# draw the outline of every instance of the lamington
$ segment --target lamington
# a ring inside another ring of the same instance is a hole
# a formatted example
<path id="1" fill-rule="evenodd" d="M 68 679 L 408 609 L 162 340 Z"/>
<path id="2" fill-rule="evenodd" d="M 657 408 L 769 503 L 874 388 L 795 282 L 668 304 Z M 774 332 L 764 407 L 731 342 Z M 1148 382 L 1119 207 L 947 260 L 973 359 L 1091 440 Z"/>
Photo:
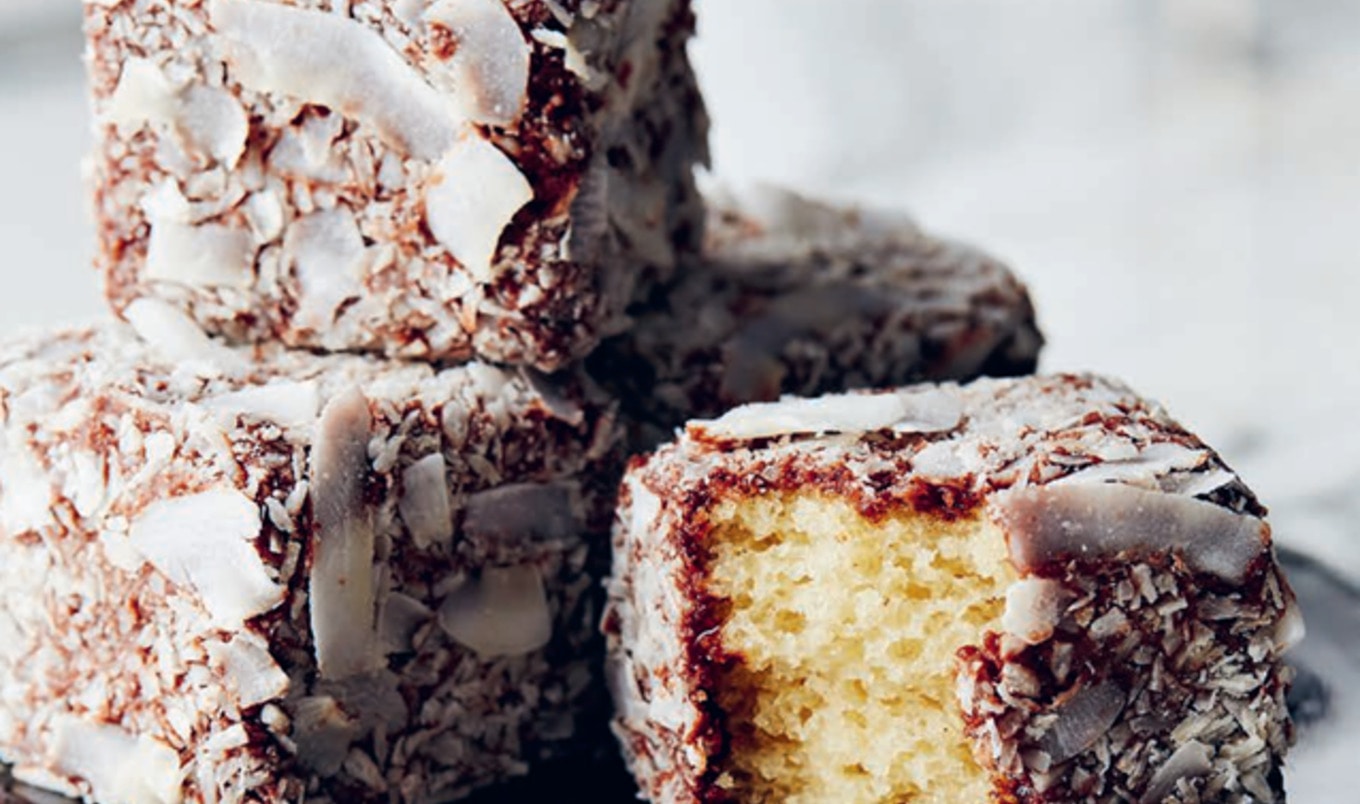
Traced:
<path id="1" fill-rule="evenodd" d="M 0 347 L 0 754 L 19 781 L 97 803 L 446 801 L 584 749 L 605 698 L 599 678 L 599 582 L 620 461 L 612 403 L 588 385 L 551 384 L 535 373 L 471 363 L 447 370 L 349 355 L 320 356 L 273 347 L 230 348 L 208 339 L 180 310 L 146 299 L 127 310 L 139 336 L 115 324 L 20 339 Z"/>
<path id="2" fill-rule="evenodd" d="M 96 135 L 93 167 L 99 262 L 116 312 L 140 297 L 161 300 L 186 312 L 209 333 L 249 342 L 277 340 L 295 347 L 450 361 L 476 356 L 499 363 L 557 369 L 621 328 L 630 297 L 673 272 L 677 254 L 697 249 L 704 216 L 691 171 L 706 159 L 707 118 L 685 50 L 694 25 L 688 0 L 141 0 L 133 2 L 83 2 Z"/>
<path id="3" fill-rule="evenodd" d="M 740 404 L 775 400 L 784 395 L 813 396 L 859 388 L 889 388 L 924 380 L 941 381 L 1030 374 L 1035 370 L 1043 341 L 1027 289 L 1003 263 L 972 247 L 927 233 L 910 216 L 878 209 L 837 206 L 771 186 L 754 186 L 737 192 L 720 188 L 710 192 L 706 249 L 700 258 L 687 260 L 677 280 L 634 309 L 635 327 L 609 340 L 587 360 L 595 377 L 615 391 L 635 425 L 637 448 L 653 447 L 669 438 L 688 419 L 715 417 Z"/>
<path id="4" fill-rule="evenodd" d="M 1302 636 L 1302 620 L 1275 555 L 1263 507 L 1219 456 L 1155 405 L 1115 381 L 1082 374 L 937 385 L 743 406 L 715 420 L 692 422 L 678 440 L 629 467 L 615 524 L 614 567 L 605 622 L 617 734 L 644 795 L 657 802 L 1272 802 L 1285 800 L 1280 768 L 1293 734 L 1284 699 L 1290 676 L 1281 654 Z"/>

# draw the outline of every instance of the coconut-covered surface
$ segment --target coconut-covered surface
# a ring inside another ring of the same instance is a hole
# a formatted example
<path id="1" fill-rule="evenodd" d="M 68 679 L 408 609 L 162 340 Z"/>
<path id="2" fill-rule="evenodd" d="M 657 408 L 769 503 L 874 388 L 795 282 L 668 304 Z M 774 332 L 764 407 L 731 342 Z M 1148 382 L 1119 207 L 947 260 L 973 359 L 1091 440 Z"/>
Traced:
<path id="1" fill-rule="evenodd" d="M 1343 800 L 1349 791 L 1341 781 L 1353 761 L 1345 739 L 1360 729 L 1360 676 L 1360 652 L 1354 637 L 1360 630 L 1360 590 L 1300 554 L 1284 549 L 1279 553 L 1309 627 L 1307 637 L 1292 653 L 1290 662 L 1298 671 L 1288 701 L 1300 737 L 1289 761 L 1287 789 L 1293 799 L 1302 802 Z M 600 761 L 548 764 L 525 780 L 496 787 L 468 798 L 469 804 L 497 804 L 508 800 L 528 804 L 553 804 L 569 796 L 604 804 L 628 804 L 637 800 L 637 788 L 618 755 Z M 3 804 L 68 804 L 70 799 L 16 784 L 5 776 L 4 787 L 11 797 Z"/>
<path id="2" fill-rule="evenodd" d="M 160 0 L 127 4 L 89 0 L 84 7 L 97 145 L 93 165 L 100 263 L 113 306 L 121 313 L 137 298 L 158 298 L 187 312 L 210 332 L 250 341 L 277 339 L 294 346 L 443 359 L 477 357 L 555 369 L 618 329 L 634 287 L 666 277 L 702 231 L 702 213 L 690 170 L 706 157 L 706 118 L 684 49 L 694 26 L 688 0 L 446 0 L 430 3 L 372 0 L 344 4 L 342 13 L 326 0 L 286 3 L 269 0 Z"/>
<path id="3" fill-rule="evenodd" d="M 474 363 L 451 369 L 349 356 L 319 356 L 274 347 L 235 350 L 208 339 L 175 307 L 144 299 L 128 309 L 137 331 L 122 325 L 44 334 L 0 345 L 0 757 L 27 784 L 101 802 L 294 801 L 445 800 L 528 772 L 542 761 L 590 753 L 599 743 L 598 578 L 619 461 L 612 403 L 586 387 Z"/>
<path id="4" fill-rule="evenodd" d="M 512 544 L 518 513 L 582 495 L 590 488 L 543 482 L 479 489 L 486 479 L 449 487 L 446 498 L 427 470 L 443 459 L 446 479 L 458 475 L 451 456 L 463 456 L 469 472 L 487 472 L 487 466 L 471 456 L 496 450 L 438 450 L 417 456 L 435 436 L 423 429 L 426 416 L 394 418 L 393 399 L 429 384 L 447 395 L 446 383 L 467 388 L 500 388 L 546 422 L 549 430 L 578 435 L 565 435 L 595 461 L 610 438 L 588 397 L 504 371 L 471 367 L 453 372 L 461 381 L 422 366 L 386 366 L 360 359 L 227 350 L 212 341 L 191 339 L 193 329 L 170 309 L 149 308 L 135 316 L 151 347 L 117 330 L 76 332 L 43 341 L 16 341 L 4 349 L 5 444 L 9 456 L 24 456 L 23 439 L 42 437 L 24 422 L 38 409 L 61 412 L 47 426 L 64 434 L 64 442 L 98 448 L 99 422 L 111 425 L 125 447 L 141 436 L 141 452 L 129 450 L 128 466 L 104 456 L 101 471 L 92 473 L 81 449 L 53 453 L 53 467 L 5 466 L 4 487 L 48 494 L 48 506 L 5 506 L 5 533 L 45 533 L 49 540 L 5 539 L 7 554 L 49 550 L 60 532 L 98 532 L 83 546 L 84 569 L 67 569 L 82 594 L 119 589 L 138 601 L 143 619 L 126 619 L 133 641 L 152 638 L 151 612 L 171 612 L 170 625 L 198 635 L 188 639 L 189 649 L 64 655 L 63 669 L 83 678 L 82 697 L 68 704 L 89 713 L 122 706 L 120 717 L 149 717 L 184 703 L 190 740 L 234 731 L 236 721 L 266 726 L 244 729 L 248 740 L 233 747 L 226 737 L 203 743 L 223 755 L 205 757 L 247 766 L 260 760 L 258 739 L 274 745 L 276 753 L 302 731 L 322 727 L 309 735 L 309 757 L 297 762 L 337 764 L 328 784 L 365 777 L 375 790 L 416 776 L 396 766 L 384 767 L 372 753 L 371 766 L 358 757 L 383 745 L 391 752 L 403 743 L 392 736 L 397 730 L 342 721 L 339 733 L 326 730 L 328 701 L 366 706 L 363 689 L 374 675 L 363 675 L 363 682 L 332 682 L 325 673 L 344 675 L 364 667 L 371 656 L 362 646 L 373 638 L 401 690 L 428 656 L 463 662 L 469 674 L 484 680 L 489 667 L 506 673 L 506 683 L 536 676 L 551 691 L 555 670 L 533 660 L 488 660 L 489 655 L 529 651 L 528 656 L 554 656 L 556 646 L 581 644 L 590 638 L 589 604 L 578 615 L 559 616 L 573 607 L 556 581 L 575 573 L 559 566 L 577 548 L 573 540 L 553 545 L 575 513 L 563 506 L 561 517 L 533 517 L 533 539 L 545 539 L 546 548 L 527 563 L 502 563 L 495 571 L 457 570 L 457 589 L 421 589 L 418 583 L 400 592 L 379 573 L 373 631 L 331 630 L 296 602 L 314 591 L 326 596 L 293 556 L 292 577 L 285 585 L 291 543 L 310 559 L 313 576 L 335 559 L 324 559 L 325 532 L 338 527 L 326 509 L 353 501 L 341 487 L 308 487 L 300 502 L 279 485 L 287 461 L 271 461 L 278 471 L 256 476 L 256 462 L 266 454 L 240 449 L 247 444 L 258 450 L 269 433 L 271 450 L 301 439 L 311 446 L 290 461 L 295 472 L 313 472 L 314 463 L 369 463 L 375 555 L 423 550 L 438 554 L 451 517 L 460 534 L 474 544 Z M 1360 708 L 1348 692 L 1360 673 L 1360 661 L 1350 641 L 1360 625 L 1360 595 L 1306 559 L 1283 555 L 1309 623 L 1311 635 L 1292 655 L 1299 673 L 1289 699 L 1299 731 L 1299 745 L 1290 762 L 1321 776 L 1347 759 L 1336 738 L 1360 720 Z M 850 405 L 803 403 L 738 413 L 692 430 L 690 438 L 720 452 L 788 438 L 797 451 L 797 442 L 837 438 L 813 433 L 888 427 L 908 442 L 931 442 L 967 419 L 967 410 L 944 396 L 870 395 L 854 398 Z M 1255 503 L 1217 459 L 1147 407 L 1149 433 L 1173 434 L 1175 438 L 1138 440 L 1137 454 L 1106 454 L 1106 460 L 1074 461 L 1071 449 L 1063 462 L 1042 464 L 1039 477 L 1068 486 L 1136 483 L 1138 478 L 1159 478 L 1159 487 L 1188 503 L 1197 493 L 1215 501 L 1214 510 L 1244 509 L 1237 516 L 1249 522 Z M 580 758 L 501 766 L 491 773 L 528 771 L 528 778 L 490 786 L 471 798 L 476 801 L 558 801 L 565 790 L 600 801 L 635 799 L 636 788 L 617 759 L 583 751 Z M 159 738 L 132 740 L 64 712 L 51 717 L 63 729 L 64 745 L 92 753 L 56 754 L 78 763 L 97 758 L 106 749 L 142 768 L 168 767 L 178 717 L 151 726 Z M 181 533 L 192 533 L 198 546 L 220 539 L 221 550 L 239 550 L 233 539 L 245 539 L 249 512 L 225 486 L 238 482 L 243 471 L 256 497 L 254 542 L 262 575 L 212 574 L 191 553 L 177 549 Z M 156 702 L 139 702 L 101 680 L 126 663 L 147 684 L 166 671 L 177 677 L 200 662 L 202 684 L 192 697 L 165 686 Z M 1190 552 L 1187 568 L 1234 579 L 1243 559 L 1235 551 Z M 357 396 L 335 390 L 357 384 L 369 410 L 371 435 L 361 455 L 335 439 L 362 416 Z M 18 777 L 83 795 L 92 793 L 89 783 L 35 773 L 29 761 Z M 23 668 L 10 659 L 10 679 L 51 677 L 54 664 L 44 664 L 42 651 L 28 654 Z M 596 745 L 588 734 L 544 731 L 545 742 L 569 752 Z M 252 648 L 284 634 L 292 642 L 271 656 L 296 662 L 275 661 L 275 668 Z M 11 796 L 34 804 L 64 800 L 22 785 Z M 376 710 L 407 710 L 408 696 L 370 702 Z M 155 467 L 158 485 L 149 488 L 132 464 Z M 552 616 L 548 635 L 537 602 L 542 588 Z M 212 518 L 185 512 L 183 504 L 212 506 Z M 57 515 L 62 521 L 20 523 L 15 517 Z M 143 370 L 118 370 L 122 359 L 135 354 Z M 448 437 L 452 415 L 439 415 L 439 441 Z M 1013 615 L 1004 622 L 1014 631 L 1036 632 Z M 1126 389 L 1095 384 L 1111 397 L 1125 400 Z M 400 644 L 403 637 L 439 647 L 414 650 Z M 126 784 L 117 774 L 101 778 L 100 785 Z M 448 691 L 464 704 L 471 687 Z M 317 644 L 317 634 L 333 634 L 329 649 Z M 88 578 L 97 577 L 106 590 L 91 592 Z M 192 528 L 166 528 L 166 523 L 193 521 Z M 108 521 L 107 529 L 91 531 L 90 521 Z M 566 575 L 527 567 L 558 566 Z M 364 795 L 346 785 L 339 797 Z M 453 563 L 487 559 L 459 554 Z M 586 423 L 597 420 L 600 431 L 586 433 Z M 469 780 L 491 781 L 474 769 Z M 136 785 L 157 777 L 137 773 Z M 120 523 L 113 512 L 133 514 Z M 426 760 L 438 749 L 426 743 Z M 47 575 L 65 585 L 61 572 Z M 267 534 L 272 550 L 260 550 Z M 273 603 L 261 616 L 252 611 Z M 86 609 L 97 620 L 101 609 Z"/>
<path id="5" fill-rule="evenodd" d="M 1303 636 L 1302 617 L 1276 560 L 1264 509 L 1231 468 L 1158 406 L 1118 383 L 1089 375 L 1059 375 L 751 405 L 709 422 L 692 422 L 679 440 L 631 467 L 617 519 L 607 629 L 618 736 L 645 794 L 657 801 L 741 800 L 876 801 L 923 795 L 975 801 L 992 793 L 1025 802 L 1089 800 L 1282 801 L 1284 756 L 1294 738 L 1284 699 L 1291 677 L 1282 655 Z"/>
<path id="6" fill-rule="evenodd" d="M 971 246 L 926 233 L 910 216 L 877 209 L 825 203 L 773 186 L 759 185 L 741 191 L 715 190 L 708 194 L 708 222 L 704 254 L 687 262 L 675 281 L 633 308 L 634 327 L 604 343 L 587 361 L 593 375 L 616 393 L 633 423 L 635 445 L 649 449 L 663 442 L 688 419 L 713 417 L 745 403 L 776 400 L 783 395 L 810 396 L 853 389 L 894 387 L 917 381 L 965 380 L 980 376 L 1015 376 L 1034 372 L 1043 342 L 1027 289 L 1004 263 Z"/>

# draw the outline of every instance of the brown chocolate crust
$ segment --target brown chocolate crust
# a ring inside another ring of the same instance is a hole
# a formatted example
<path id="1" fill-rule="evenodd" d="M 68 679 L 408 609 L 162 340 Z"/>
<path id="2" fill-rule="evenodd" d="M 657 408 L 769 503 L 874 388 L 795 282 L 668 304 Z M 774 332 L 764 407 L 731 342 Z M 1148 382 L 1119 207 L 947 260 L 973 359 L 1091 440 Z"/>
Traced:
<path id="1" fill-rule="evenodd" d="M 1281 712 L 1293 672 L 1270 655 L 1268 639 L 1291 591 L 1277 567 L 1260 562 L 1244 586 L 1233 587 L 1212 576 L 1190 570 L 1172 553 L 1098 561 L 1070 561 L 1039 576 L 1057 581 L 1073 599 L 1090 601 L 1067 612 L 1053 638 L 1040 646 L 1018 645 L 992 633 L 982 644 L 959 649 L 959 674 L 969 678 L 976 692 L 972 708 L 964 707 L 965 732 L 981 746 L 991 734 L 1017 738 L 999 758 L 980 750 L 978 760 L 997 770 L 997 794 L 1023 804 L 1104 800 L 1145 800 L 1154 770 L 1175 753 L 1164 712 L 1200 711 L 1205 722 L 1232 712 L 1203 694 L 1204 675 L 1226 682 L 1243 679 L 1258 688 L 1245 705 L 1254 710 Z M 1122 709 L 1075 759 L 1055 756 L 1043 737 L 1028 737 L 1036 720 L 1086 691 L 1106 689 L 1111 684 L 1123 698 Z M 1293 725 L 1286 719 L 1268 734 L 1267 767 L 1259 779 L 1266 788 L 1248 791 L 1260 800 L 1284 800 L 1282 757 L 1293 740 Z M 1246 665 L 1227 675 L 1218 669 L 1227 656 L 1246 660 Z M 1198 790 L 1199 800 L 1217 800 L 1229 791 Z M 1022 683 L 1003 676 L 1016 666 L 1028 672 Z M 1180 801 L 1173 788 L 1163 792 L 1167 800 Z"/>
<path id="2" fill-rule="evenodd" d="M 778 492 L 821 493 L 848 501 L 870 520 L 901 510 L 938 517 L 997 516 L 1011 489 L 1051 489 L 1080 497 L 1086 488 L 1140 495 L 1179 514 L 1254 522 L 1264 509 L 1219 457 L 1158 408 L 1115 383 L 1082 374 L 942 387 L 940 393 L 961 403 L 956 425 L 898 434 L 889 428 L 821 435 L 813 417 L 777 436 L 740 437 L 722 421 L 693 424 L 679 442 L 631 465 L 615 527 L 615 569 L 605 630 L 610 638 L 611 686 L 620 710 L 614 726 L 645 796 L 664 801 L 720 801 L 731 794 L 715 785 L 729 749 L 726 715 L 717 704 L 719 679 L 742 659 L 725 650 L 719 635 L 727 603 L 707 592 L 709 511 L 718 503 Z M 1279 652 L 1296 638 L 1292 594 L 1271 553 L 1268 529 L 1261 525 L 1262 540 L 1239 581 L 1225 576 L 1212 556 L 1151 544 L 1080 558 L 1057 553 L 1021 578 L 1068 602 L 1047 636 L 1026 641 L 1009 631 L 989 634 L 977 644 L 958 648 L 960 715 L 979 763 L 993 773 L 996 802 L 1134 801 L 1154 790 L 1169 801 L 1283 800 L 1280 764 L 1293 736 L 1284 700 L 1290 677 Z M 795 421 L 806 412 L 776 404 L 769 415 Z M 1158 720 L 1158 712 L 1193 713 L 1178 721 Z M 677 675 L 659 675 L 664 656 Z M 651 711 L 664 712 L 664 722 L 648 722 Z"/>
<path id="3" fill-rule="evenodd" d="M 909 218 L 873 211 L 832 207 L 780 190 L 764 188 L 740 199 L 716 192 L 710 200 L 708 236 L 703 256 L 687 265 L 675 280 L 632 308 L 635 327 L 607 341 L 586 360 L 593 375 L 622 399 L 630 418 L 640 423 L 634 438 L 636 448 L 653 449 L 689 419 L 713 417 L 744 403 L 775 400 L 784 395 L 813 396 L 859 388 L 887 388 L 920 381 L 966 380 L 978 376 L 1019 376 L 1034 372 L 1043 342 L 1028 291 L 1004 264 L 974 249 L 924 232 Z"/>

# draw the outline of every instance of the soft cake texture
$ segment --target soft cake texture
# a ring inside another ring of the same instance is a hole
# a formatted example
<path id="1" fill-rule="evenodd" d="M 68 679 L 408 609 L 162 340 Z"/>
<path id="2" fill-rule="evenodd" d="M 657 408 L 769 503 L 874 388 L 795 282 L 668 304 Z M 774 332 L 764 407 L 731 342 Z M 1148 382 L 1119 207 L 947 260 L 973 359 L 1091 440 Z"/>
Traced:
<path id="1" fill-rule="evenodd" d="M 1282 655 L 1303 634 L 1297 606 L 1274 558 L 1263 508 L 1219 457 L 1157 407 L 1118 383 L 1093 376 L 1061 375 L 751 405 L 709 422 L 691 422 L 677 441 L 633 463 L 625 479 L 614 531 L 614 565 L 605 620 L 617 736 L 645 797 L 658 802 L 1194 802 L 1283 801 L 1282 762 L 1293 736 L 1284 697 L 1291 677 Z"/>
<path id="2" fill-rule="evenodd" d="M 720 637 L 725 649 L 744 658 L 718 680 L 718 704 L 728 712 L 733 751 L 719 771 L 716 785 L 750 802 L 869 802 L 910 800 L 928 796 L 943 801 L 984 801 L 991 783 L 965 746 L 954 699 L 954 646 L 978 642 L 985 631 L 998 629 L 1006 588 L 1015 576 L 995 526 L 976 518 L 951 523 L 905 513 L 872 521 L 835 496 L 781 494 L 728 502 L 713 510 L 709 591 L 730 606 Z"/>

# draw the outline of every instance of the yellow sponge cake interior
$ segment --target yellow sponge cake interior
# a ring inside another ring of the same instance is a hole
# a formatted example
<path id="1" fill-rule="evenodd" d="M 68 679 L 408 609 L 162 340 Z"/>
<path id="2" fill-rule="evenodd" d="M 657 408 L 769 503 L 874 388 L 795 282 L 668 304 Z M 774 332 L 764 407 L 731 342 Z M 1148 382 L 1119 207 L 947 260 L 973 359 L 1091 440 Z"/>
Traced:
<path id="1" fill-rule="evenodd" d="M 974 764 L 954 692 L 955 650 L 979 642 L 987 631 L 997 631 L 1007 587 L 1015 577 L 1001 532 L 991 522 L 979 517 L 949 520 L 933 512 L 897 511 L 871 520 L 846 501 L 823 491 L 772 494 L 722 502 L 710 512 L 708 592 L 720 601 L 722 649 L 734 658 L 717 687 L 720 708 L 727 713 L 730 746 L 716 784 L 742 802 L 819 802 L 986 801 L 993 788 L 991 774 Z"/>

